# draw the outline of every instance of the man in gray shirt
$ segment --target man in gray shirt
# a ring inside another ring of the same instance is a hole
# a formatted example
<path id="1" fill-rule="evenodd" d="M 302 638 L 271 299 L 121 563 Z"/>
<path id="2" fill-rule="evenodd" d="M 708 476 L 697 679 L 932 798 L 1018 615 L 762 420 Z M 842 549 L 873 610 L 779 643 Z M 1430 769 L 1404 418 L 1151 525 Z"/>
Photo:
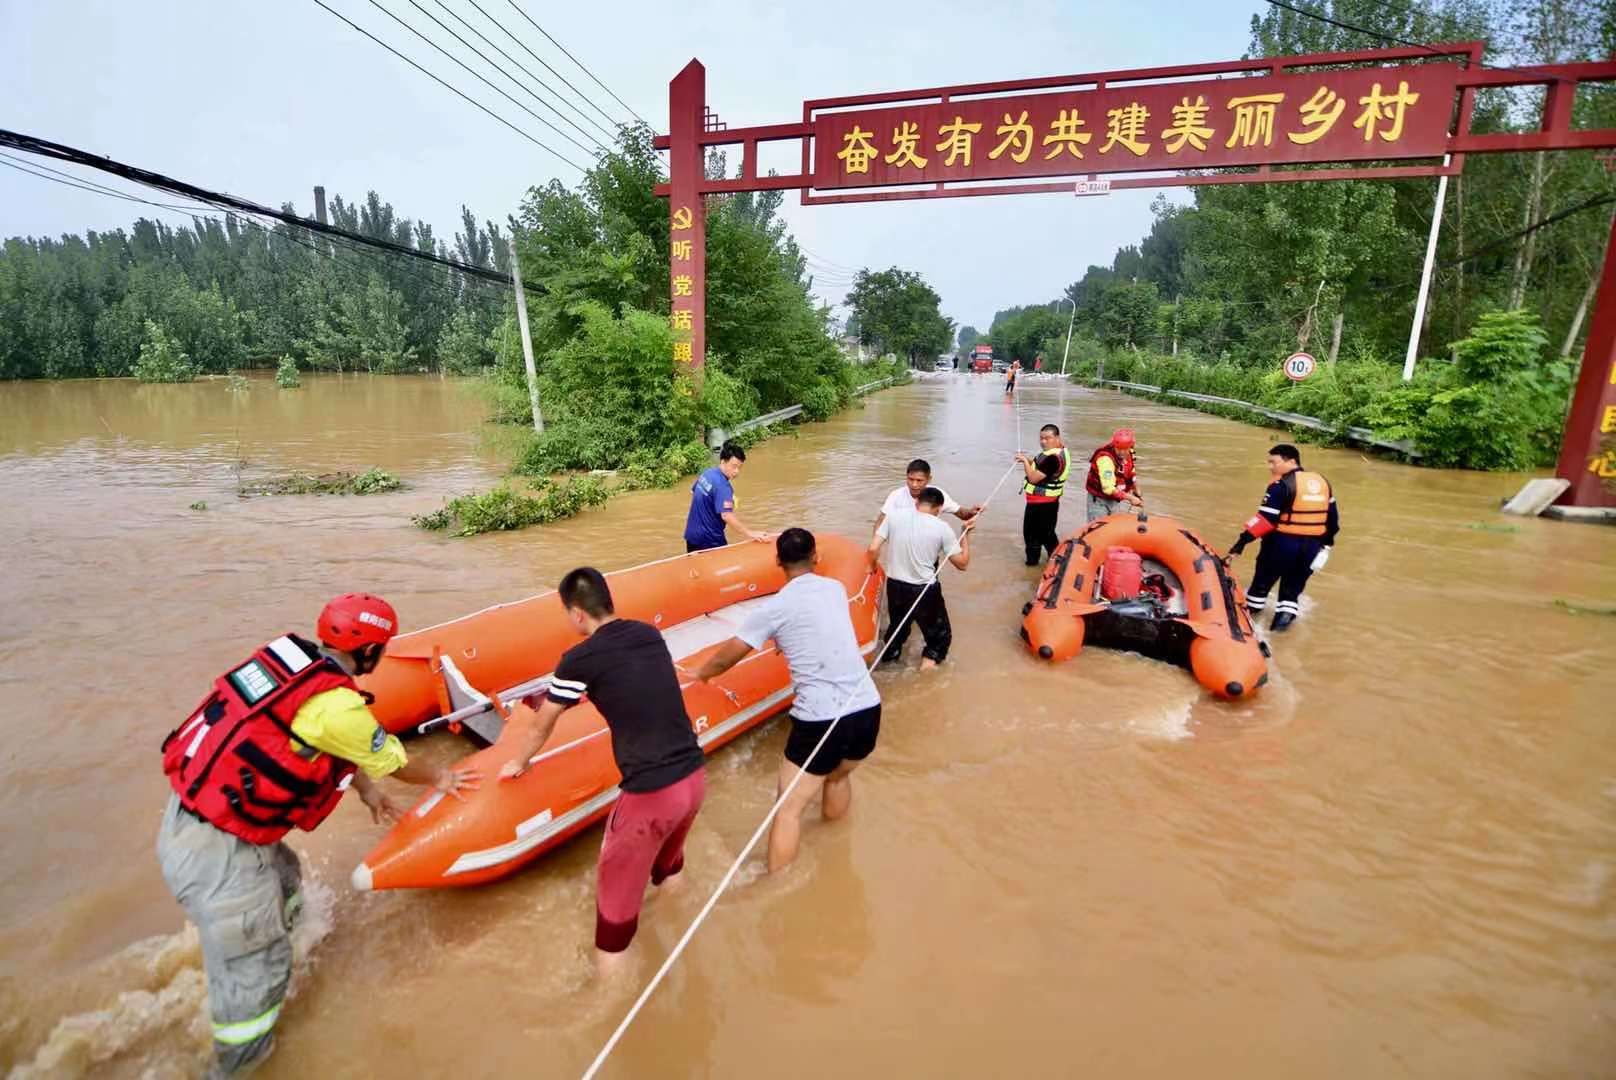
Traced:
<path id="1" fill-rule="evenodd" d="M 882 700 L 864 664 L 848 608 L 849 599 L 841 582 L 813 573 L 818 557 L 813 535 L 803 528 L 790 528 L 776 539 L 777 559 L 787 577 L 787 584 L 744 624 L 739 634 L 720 645 L 696 673 L 697 680 L 709 682 L 772 640 L 789 665 L 795 689 L 790 731 L 776 791 L 782 794 L 800 769 L 806 773 L 772 823 L 768 845 L 768 869 L 772 874 L 793 862 L 799 845 L 801 816 L 816 797 L 822 797 L 822 817 L 829 822 L 847 815 L 852 800 L 850 774 L 877 744 Z M 830 724 L 838 720 L 821 748 L 813 753 Z"/>

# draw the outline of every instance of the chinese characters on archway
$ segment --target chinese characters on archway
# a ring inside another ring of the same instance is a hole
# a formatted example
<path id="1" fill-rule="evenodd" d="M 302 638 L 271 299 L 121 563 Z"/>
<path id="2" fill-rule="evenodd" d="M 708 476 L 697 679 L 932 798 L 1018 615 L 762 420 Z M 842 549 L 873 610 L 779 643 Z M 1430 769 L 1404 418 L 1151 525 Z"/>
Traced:
<path id="1" fill-rule="evenodd" d="M 816 189 L 1028 176 L 1441 156 L 1444 151 L 1455 98 L 1456 66 L 1445 63 L 1129 87 L 900 106 L 868 111 L 819 114 L 814 121 Z"/>
<path id="2" fill-rule="evenodd" d="M 694 285 L 693 230 L 694 219 L 691 209 L 685 206 L 673 207 L 670 225 L 670 241 L 672 304 L 670 323 L 673 335 L 673 358 L 678 364 L 691 365 L 694 359 L 693 348 L 696 297 Z"/>

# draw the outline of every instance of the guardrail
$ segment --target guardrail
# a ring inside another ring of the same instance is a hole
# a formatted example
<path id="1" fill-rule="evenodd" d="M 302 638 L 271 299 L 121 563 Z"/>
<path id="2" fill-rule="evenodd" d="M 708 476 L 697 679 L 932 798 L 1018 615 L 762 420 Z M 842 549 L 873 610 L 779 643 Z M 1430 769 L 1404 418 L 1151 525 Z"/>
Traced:
<path id="1" fill-rule="evenodd" d="M 1412 442 L 1379 439 L 1371 430 L 1359 427 L 1334 425 L 1316 418 L 1282 410 L 1275 410 L 1240 400 L 1179 390 L 1165 390 L 1161 387 L 1118 380 L 1095 380 L 1101 384 L 1168 397 L 1175 397 L 1202 403 L 1216 404 L 1248 410 L 1288 425 L 1343 436 L 1349 441 L 1362 445 L 1393 451 L 1415 459 L 1421 456 Z"/>
<path id="2" fill-rule="evenodd" d="M 889 385 L 894 382 L 894 377 L 888 377 L 888 378 L 864 384 L 855 388 L 853 392 L 855 396 L 861 395 L 876 389 Z"/>
<path id="3" fill-rule="evenodd" d="M 710 429 L 707 434 L 707 445 L 714 449 L 720 448 L 726 440 L 739 433 L 759 427 L 795 418 L 803 414 L 803 405 L 795 404 L 746 421 L 727 431 L 721 428 Z M 895 381 L 895 376 L 857 386 L 853 392 L 856 397 L 891 384 Z"/>

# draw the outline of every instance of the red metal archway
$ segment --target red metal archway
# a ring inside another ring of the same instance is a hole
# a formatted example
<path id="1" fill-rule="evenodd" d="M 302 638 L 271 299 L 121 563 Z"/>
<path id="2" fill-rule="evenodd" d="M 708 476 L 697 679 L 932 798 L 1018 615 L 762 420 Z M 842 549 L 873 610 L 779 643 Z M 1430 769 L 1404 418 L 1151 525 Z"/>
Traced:
<path id="1" fill-rule="evenodd" d="M 1424 177 L 1460 174 L 1466 154 L 1616 147 L 1616 129 L 1573 129 L 1572 104 L 1581 84 L 1616 81 L 1616 61 L 1495 70 L 1481 66 L 1482 41 L 1433 46 L 1301 55 L 942 87 L 805 101 L 800 121 L 730 130 L 706 107 L 704 66 L 694 59 L 670 82 L 670 132 L 654 144 L 669 153 L 670 178 L 656 193 L 670 198 L 670 271 L 675 360 L 699 374 L 705 351 L 705 212 L 703 195 L 796 188 L 804 205 L 1034 193 L 1212 184 Z M 1579 506 L 1616 506 L 1616 232 L 1614 227 L 1556 472 L 1572 484 L 1560 502 Z M 1478 133 L 1471 130 L 1474 92 L 1482 87 L 1546 87 L 1538 129 L 1519 133 Z M 801 171 L 791 175 L 758 175 L 759 144 L 789 140 L 801 144 Z M 706 149 L 717 145 L 742 147 L 741 176 L 708 180 L 703 169 Z"/>

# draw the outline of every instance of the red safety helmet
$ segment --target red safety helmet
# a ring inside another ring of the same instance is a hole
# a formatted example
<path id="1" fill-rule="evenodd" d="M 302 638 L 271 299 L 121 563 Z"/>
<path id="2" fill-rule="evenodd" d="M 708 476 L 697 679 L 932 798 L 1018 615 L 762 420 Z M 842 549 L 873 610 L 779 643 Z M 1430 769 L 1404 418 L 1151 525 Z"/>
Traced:
<path id="1" fill-rule="evenodd" d="M 346 593 L 326 603 L 318 618 L 317 633 L 320 640 L 331 647 L 350 652 L 369 644 L 384 645 L 397 633 L 398 618 L 395 609 L 385 600 L 368 593 Z"/>
<path id="2" fill-rule="evenodd" d="M 1111 444 L 1118 449 L 1128 450 L 1135 447 L 1135 434 L 1132 428 L 1119 428 L 1114 431 Z"/>

